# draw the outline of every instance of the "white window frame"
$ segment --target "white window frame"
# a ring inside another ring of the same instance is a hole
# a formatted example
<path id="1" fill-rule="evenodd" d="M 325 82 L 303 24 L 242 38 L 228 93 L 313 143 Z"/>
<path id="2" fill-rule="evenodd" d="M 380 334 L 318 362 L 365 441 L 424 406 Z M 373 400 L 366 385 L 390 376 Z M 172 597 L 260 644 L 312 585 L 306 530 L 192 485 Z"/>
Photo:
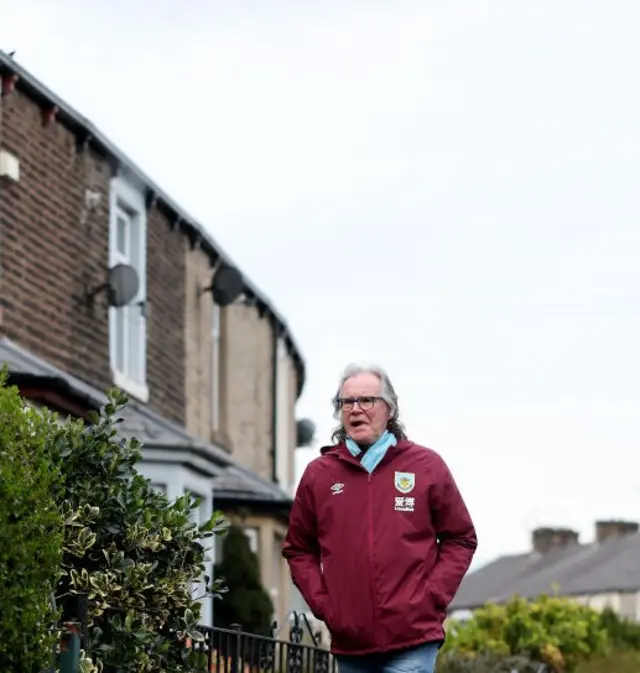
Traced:
<path id="1" fill-rule="evenodd" d="M 270 581 L 271 587 L 269 591 L 274 605 L 274 613 L 277 614 L 278 610 L 278 603 L 282 587 L 283 574 L 282 573 L 282 549 L 284 541 L 281 536 L 275 533 L 272 538 L 271 547 L 271 577 Z"/>
<path id="2" fill-rule="evenodd" d="M 110 360 L 113 383 L 124 391 L 143 402 L 148 402 L 149 392 L 146 378 L 147 332 L 147 320 L 144 309 L 147 296 L 147 215 L 144 191 L 121 175 L 111 179 L 110 192 L 110 215 L 109 264 L 110 268 L 119 263 L 131 264 L 138 273 L 139 279 L 138 293 L 130 303 L 123 307 L 109 307 L 109 342 Z M 137 259 L 132 259 L 131 254 L 123 255 L 117 248 L 118 215 L 127 219 L 137 239 Z M 116 348 L 116 332 L 118 320 L 124 320 L 128 327 L 125 331 L 125 366 L 119 369 Z M 133 341 L 136 352 L 132 363 L 128 362 L 130 355 L 128 348 Z"/>
<path id="3" fill-rule="evenodd" d="M 221 373 L 220 369 L 221 363 L 221 307 L 213 302 L 212 311 L 211 334 L 211 428 L 214 433 L 220 430 L 221 403 Z"/>
<path id="4" fill-rule="evenodd" d="M 154 489 L 157 493 L 167 496 L 168 489 L 167 488 L 167 483 L 150 482 L 150 487 Z"/>
<path id="5" fill-rule="evenodd" d="M 249 543 L 250 550 L 259 558 L 260 550 L 260 531 L 258 527 L 250 526 L 246 526 L 242 529 Z"/>
<path id="6" fill-rule="evenodd" d="M 211 497 L 208 498 L 200 492 L 188 487 L 184 487 L 184 494 L 188 494 L 192 498 L 200 498 L 200 503 L 198 507 L 191 510 L 189 515 L 192 522 L 199 526 L 205 523 L 210 517 L 212 513 Z M 205 621 L 210 621 L 209 614 L 209 610 L 210 606 L 205 605 L 211 600 L 204 596 L 206 587 L 204 582 L 192 582 L 192 596 L 194 599 L 198 598 L 203 606 L 203 613 L 205 616 Z M 203 545 L 207 559 L 205 562 L 205 574 L 211 577 L 213 576 L 213 545 L 211 539 L 201 539 L 200 542 Z"/>

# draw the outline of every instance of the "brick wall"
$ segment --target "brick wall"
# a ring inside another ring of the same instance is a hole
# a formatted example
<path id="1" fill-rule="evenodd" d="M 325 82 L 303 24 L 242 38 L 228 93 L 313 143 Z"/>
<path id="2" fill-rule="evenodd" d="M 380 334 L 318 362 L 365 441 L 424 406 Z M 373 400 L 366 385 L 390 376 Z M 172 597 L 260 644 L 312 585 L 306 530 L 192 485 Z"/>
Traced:
<path id="1" fill-rule="evenodd" d="M 186 372 L 185 376 L 186 426 L 190 432 L 206 441 L 213 441 L 231 451 L 240 464 L 271 480 L 272 412 L 272 357 L 273 335 L 270 323 L 259 316 L 257 309 L 238 304 L 222 309 L 220 352 L 220 423 L 217 432 L 212 428 L 212 378 L 214 371 L 211 365 L 213 304 L 210 292 L 198 295 L 198 290 L 209 286 L 212 278 L 211 262 L 205 252 L 185 246 L 186 270 L 185 324 Z"/>
<path id="2" fill-rule="evenodd" d="M 186 424 L 188 431 L 206 441 L 212 441 L 231 451 L 240 464 L 268 479 L 272 479 L 273 370 L 273 329 L 268 319 L 260 317 L 257 308 L 238 304 L 222 309 L 221 321 L 220 364 L 220 423 L 217 431 L 212 428 L 212 378 L 215 374 L 211 359 L 212 345 L 212 298 L 210 293 L 199 294 L 198 290 L 210 286 L 212 277 L 211 261 L 205 251 L 185 245 L 186 269 L 185 328 L 186 370 L 185 376 Z M 287 355 L 283 372 L 288 381 L 285 408 L 288 441 L 287 458 L 289 480 L 294 479 L 295 457 L 297 371 L 290 356 Z"/>
<path id="3" fill-rule="evenodd" d="M 227 308 L 223 333 L 225 357 L 225 376 L 224 380 L 225 398 L 224 414 L 226 431 L 233 445 L 233 454 L 241 465 L 270 480 L 273 472 L 271 452 L 273 441 L 273 330 L 270 321 L 259 316 L 257 308 L 236 304 Z"/>
<path id="4" fill-rule="evenodd" d="M 185 366 L 184 322 L 185 288 L 185 271 L 183 250 L 186 237 L 178 230 L 172 230 L 165 216 L 157 209 L 152 209 L 148 215 L 147 297 L 150 303 L 147 349 L 147 378 L 150 391 L 150 404 L 159 410 L 167 417 L 184 424 L 185 408 L 184 388 Z"/>
<path id="5" fill-rule="evenodd" d="M 111 386 L 108 334 L 108 315 L 104 294 L 98 295 L 90 307 L 85 300 L 85 289 L 104 282 L 108 259 L 110 165 L 88 148 L 78 150 L 75 136 L 58 122 L 43 127 L 41 109 L 18 90 L 0 100 L 0 146 L 16 155 L 20 161 L 21 176 L 18 184 L 0 183 L 0 295 L 4 308 L 1 332 L 46 360 L 102 389 Z M 148 327 L 147 366 L 151 405 L 168 417 L 182 422 L 184 415 L 184 325 L 184 260 L 181 233 L 171 230 L 165 217 L 156 209 L 148 215 L 148 297 L 150 304 Z M 85 206 L 86 189 L 99 192 L 103 196 L 98 207 L 90 211 Z"/>
<path id="6" fill-rule="evenodd" d="M 261 318 L 256 308 L 237 304 L 227 308 L 223 328 L 224 355 L 225 365 L 224 388 L 225 392 L 224 407 L 225 430 L 232 442 L 234 455 L 240 464 L 269 480 L 272 478 L 272 460 L 271 453 L 273 438 L 272 432 L 273 396 L 273 327 L 267 319 Z"/>
<path id="7" fill-rule="evenodd" d="M 212 378 L 213 374 L 212 361 L 212 339 L 213 305 L 211 293 L 201 293 L 202 289 L 210 286 L 213 272 L 210 257 L 199 248 L 193 249 L 186 243 L 185 248 L 186 263 L 185 302 L 185 359 L 186 365 L 184 394 L 186 403 L 185 418 L 186 427 L 189 432 L 206 441 L 213 441 L 225 448 L 229 448 L 230 440 L 225 436 L 224 399 L 220 400 L 220 420 L 219 427 L 216 432 L 213 421 Z M 221 397 L 224 398 L 223 376 L 220 372 L 220 384 Z M 220 365 L 224 364 L 224 345 L 221 343 L 221 352 Z M 221 320 L 225 320 L 225 310 L 221 309 Z"/>

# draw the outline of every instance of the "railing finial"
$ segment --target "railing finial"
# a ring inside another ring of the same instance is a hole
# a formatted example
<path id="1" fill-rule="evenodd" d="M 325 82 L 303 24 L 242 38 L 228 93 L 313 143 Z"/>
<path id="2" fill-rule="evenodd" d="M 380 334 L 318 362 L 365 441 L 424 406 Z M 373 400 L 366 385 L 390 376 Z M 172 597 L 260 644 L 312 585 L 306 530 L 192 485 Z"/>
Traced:
<path id="1" fill-rule="evenodd" d="M 297 644 L 301 643 L 303 638 L 304 633 L 302 628 L 300 624 L 300 614 L 296 611 L 292 612 L 293 620 L 290 630 L 290 641 Z"/>

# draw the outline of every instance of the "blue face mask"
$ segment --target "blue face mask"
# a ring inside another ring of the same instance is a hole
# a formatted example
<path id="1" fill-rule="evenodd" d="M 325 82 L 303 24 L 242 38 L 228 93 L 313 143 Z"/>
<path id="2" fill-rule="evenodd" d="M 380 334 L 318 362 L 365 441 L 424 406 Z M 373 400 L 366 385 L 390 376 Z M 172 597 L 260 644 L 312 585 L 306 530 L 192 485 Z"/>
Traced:
<path id="1" fill-rule="evenodd" d="M 361 465 L 371 474 L 383 459 L 390 447 L 397 445 L 397 439 L 392 433 L 386 430 L 381 436 L 366 452 L 361 461 Z M 347 438 L 346 445 L 349 451 L 354 457 L 358 457 L 363 452 L 352 438 Z"/>

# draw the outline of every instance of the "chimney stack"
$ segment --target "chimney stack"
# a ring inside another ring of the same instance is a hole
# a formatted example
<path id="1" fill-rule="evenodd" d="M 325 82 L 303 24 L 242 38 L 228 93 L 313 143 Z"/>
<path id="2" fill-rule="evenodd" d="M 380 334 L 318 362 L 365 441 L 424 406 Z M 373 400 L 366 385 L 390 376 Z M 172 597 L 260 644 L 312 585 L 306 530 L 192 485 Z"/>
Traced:
<path id="1" fill-rule="evenodd" d="M 554 549 L 560 549 L 579 544 L 579 535 L 577 532 L 567 528 L 559 528 L 543 527 L 534 530 L 532 536 L 532 544 L 534 551 L 543 555 Z"/>
<path id="2" fill-rule="evenodd" d="M 608 540 L 614 539 L 639 533 L 640 526 L 637 522 L 633 522 L 618 520 L 601 520 L 596 522 L 596 538 L 598 545 Z"/>

